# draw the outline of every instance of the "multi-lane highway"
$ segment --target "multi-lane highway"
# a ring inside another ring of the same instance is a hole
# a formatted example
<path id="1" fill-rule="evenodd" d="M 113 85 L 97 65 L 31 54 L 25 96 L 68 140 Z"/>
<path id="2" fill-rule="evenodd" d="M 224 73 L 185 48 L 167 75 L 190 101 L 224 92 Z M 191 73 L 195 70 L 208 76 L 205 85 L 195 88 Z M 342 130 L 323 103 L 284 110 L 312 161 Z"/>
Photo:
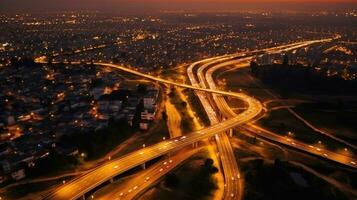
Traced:
<path id="1" fill-rule="evenodd" d="M 109 180 L 117 175 L 135 167 L 148 161 L 158 157 L 182 148 L 195 142 L 200 141 L 208 137 L 214 136 L 218 133 L 226 131 L 237 126 L 248 122 L 262 111 L 259 103 L 257 106 L 255 100 L 250 100 L 251 108 L 240 114 L 240 119 L 235 118 L 227 120 L 221 123 L 210 126 L 199 131 L 196 131 L 185 136 L 164 141 L 137 151 L 131 153 L 127 155 L 107 163 L 94 169 L 88 173 L 73 180 L 61 186 L 53 191 L 48 197 L 48 199 L 63 199 L 67 200 L 79 198 L 84 194 L 101 184 Z"/>
<path id="2" fill-rule="evenodd" d="M 133 199 L 143 193 L 151 186 L 172 170 L 174 169 L 184 161 L 203 148 L 193 148 L 187 147 L 169 155 L 167 159 L 158 162 L 146 169 L 136 174 L 128 180 L 125 181 L 117 185 L 104 195 L 100 196 L 94 195 L 96 199 L 105 200 L 128 200 Z M 168 126 L 170 134 L 170 138 L 180 137 L 182 134 L 180 128 L 180 115 L 174 106 L 169 102 L 171 101 L 166 99 L 165 105 L 168 118 Z"/>
<path id="3" fill-rule="evenodd" d="M 212 125 L 199 131 L 194 132 L 182 137 L 170 139 L 134 152 L 105 164 L 94 169 L 88 173 L 73 180 L 55 189 L 46 199 L 74 199 L 79 198 L 92 189 L 116 176 L 121 173 L 155 158 L 166 154 L 170 152 L 175 151 L 195 142 L 197 142 L 208 137 L 215 136 L 224 143 L 230 143 L 225 138 L 221 138 L 219 133 L 227 131 L 230 129 L 243 124 L 249 122 L 261 113 L 263 108 L 260 102 L 253 98 L 241 93 L 228 92 L 215 89 L 208 89 L 193 85 L 181 84 L 176 82 L 170 81 L 146 74 L 138 72 L 138 71 L 117 65 L 106 63 L 94 63 L 97 65 L 105 67 L 109 67 L 117 69 L 146 78 L 158 82 L 175 86 L 192 89 L 202 92 L 234 97 L 246 102 L 248 110 L 234 116 L 234 117 Z M 303 47 L 315 43 L 324 41 L 323 39 L 318 41 L 313 41 L 298 43 L 295 48 Z M 264 51 L 267 52 L 273 52 L 283 47 L 276 47 Z M 349 160 L 349 164 L 345 162 L 345 164 L 356 167 L 354 164 L 355 160 Z M 230 159 L 228 166 L 236 165 L 235 160 Z M 212 61 L 216 59 L 220 59 L 226 56 L 204 60 L 207 62 Z M 212 108 L 207 111 L 213 115 L 216 111 Z M 293 45 L 285 45 L 286 48 L 294 48 Z M 230 150 L 225 149 L 221 149 L 222 152 Z M 238 178 L 240 174 L 236 174 Z M 234 176 L 230 177 L 234 179 Z"/>
<path id="4" fill-rule="evenodd" d="M 133 199 L 141 194 L 146 191 L 146 189 L 150 187 L 166 174 L 175 168 L 183 162 L 204 148 L 204 146 L 193 149 L 187 146 L 187 149 L 183 149 L 176 153 L 166 159 L 159 161 L 149 168 L 140 172 L 133 177 L 131 177 L 129 181 L 125 181 L 105 195 L 98 197 L 96 195 L 95 199 L 104 200 L 129 200 Z"/>
<path id="5" fill-rule="evenodd" d="M 250 131 L 263 138 L 283 144 L 303 151 L 330 160 L 346 165 L 356 168 L 356 159 L 352 157 L 337 153 L 324 149 L 319 148 L 305 143 L 293 140 L 294 139 L 284 137 L 280 135 L 264 129 L 258 126 L 249 123 L 243 127 Z M 206 81 L 211 89 L 218 89 L 213 78 L 213 73 L 222 68 L 228 66 L 235 65 L 235 67 L 239 67 L 244 68 L 249 67 L 249 57 L 237 60 L 229 60 L 213 66 L 209 69 L 207 71 L 202 81 Z M 215 94 L 213 94 L 213 98 L 217 106 L 224 116 L 228 118 L 233 118 L 238 115 L 231 109 L 223 96 Z M 289 49 L 292 50 L 291 46 Z M 200 70 L 202 73 L 203 69 Z M 204 76 L 200 75 L 202 77 Z"/>
<path id="6" fill-rule="evenodd" d="M 225 180 L 224 195 L 224 199 L 241 199 L 243 191 L 242 186 L 242 182 L 240 178 L 240 174 L 233 150 L 230 143 L 227 133 L 223 132 L 216 135 L 215 140 L 216 138 L 217 147 L 222 165 Z M 206 67 L 217 63 L 227 58 L 220 58 L 212 60 L 206 60 L 199 62 L 194 63 L 188 67 L 187 72 L 190 81 L 193 86 L 198 87 L 206 88 L 206 86 L 202 80 L 202 69 Z M 207 114 L 211 124 L 215 124 L 220 122 L 219 117 L 216 112 L 207 95 L 197 92 L 196 93 L 202 104 Z M 197 72 L 198 78 L 201 82 L 200 85 L 194 74 L 195 68 L 201 66 Z M 243 54 L 240 55 L 243 56 Z"/>
<path id="7" fill-rule="evenodd" d="M 220 154 L 221 161 L 225 178 L 225 199 L 240 199 L 242 196 L 242 182 L 240 179 L 240 174 L 231 145 L 230 144 L 228 136 L 224 132 L 216 135 L 217 148 Z M 243 52 L 235 55 L 224 56 L 208 59 L 194 63 L 187 70 L 192 86 L 196 87 L 207 88 L 204 74 L 204 70 L 210 66 L 215 66 L 209 69 L 214 73 L 215 70 L 225 66 L 243 62 L 244 61 L 249 61 L 254 57 L 250 56 L 246 56 Z M 148 182 L 143 184 L 138 188 L 135 183 L 132 189 L 130 185 L 125 187 L 128 191 L 122 188 L 119 188 L 107 195 L 104 199 L 115 198 L 129 199 L 137 194 L 139 190 L 143 190 L 145 185 L 148 186 Z M 207 95 L 201 92 L 196 92 L 210 120 L 211 124 L 216 124 L 220 121 L 214 108 L 208 98 Z M 264 51 L 277 52 L 286 49 L 293 49 L 302 47 L 309 44 L 303 43 L 299 43 L 295 44 L 291 44 L 264 50 Z M 229 112 L 233 118 L 237 115 L 228 107 L 228 103 L 224 106 L 219 106 L 222 104 L 217 104 L 222 113 Z M 198 78 L 200 82 L 197 81 L 193 72 L 195 67 L 200 66 L 197 73 Z M 219 100 L 224 99 L 222 96 L 214 94 L 213 97 Z M 157 179 L 165 173 L 156 173 L 155 179 Z M 208 82 L 214 83 L 211 75 L 211 79 L 207 78 Z M 210 88 L 214 87 L 216 89 L 215 85 L 209 84 Z M 245 57 L 239 59 L 229 60 L 238 57 Z M 155 169 L 150 172 L 154 173 Z M 221 102 L 226 103 L 226 100 Z M 222 62 L 228 60 L 228 62 Z M 141 180 L 139 177 L 139 183 Z M 134 187 L 137 190 L 133 190 Z"/>
<path id="8" fill-rule="evenodd" d="M 260 102 L 244 94 L 199 88 L 189 85 L 177 83 L 135 71 L 115 64 L 99 63 L 95 63 L 96 65 L 115 68 L 159 82 L 166 84 L 212 93 L 231 96 L 247 102 L 248 108 L 245 112 L 241 113 L 237 118 L 227 120 L 221 123 L 215 124 L 199 131 L 196 131 L 185 136 L 168 140 L 145 148 L 146 149 L 139 150 L 105 164 L 94 169 L 88 173 L 73 180 L 55 189 L 46 199 L 63 199 L 67 200 L 79 198 L 94 188 L 116 176 L 134 167 L 153 159 L 184 147 L 191 144 L 225 131 L 237 126 L 248 122 L 258 115 L 262 110 L 262 106 Z"/>

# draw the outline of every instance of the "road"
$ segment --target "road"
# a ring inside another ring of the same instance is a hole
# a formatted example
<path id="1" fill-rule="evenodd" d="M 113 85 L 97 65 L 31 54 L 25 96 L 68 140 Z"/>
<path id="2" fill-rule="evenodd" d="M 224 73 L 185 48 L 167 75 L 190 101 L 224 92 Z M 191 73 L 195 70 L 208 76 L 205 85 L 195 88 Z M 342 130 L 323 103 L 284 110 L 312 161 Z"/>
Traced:
<path id="1" fill-rule="evenodd" d="M 228 137 L 226 133 L 222 132 L 215 137 L 223 170 L 224 178 L 225 182 L 224 193 L 224 199 L 242 199 L 243 190 L 242 186 L 243 184 L 240 178 L 240 174 L 233 150 Z M 208 66 L 215 64 L 227 58 L 219 58 L 212 60 L 211 59 L 198 62 L 194 63 L 188 67 L 187 72 L 190 81 L 193 86 L 198 87 L 206 88 L 202 75 L 202 71 Z M 211 124 L 215 124 L 220 122 L 219 116 L 217 116 L 217 113 L 207 97 L 207 95 L 199 92 L 196 93 L 202 104 L 210 121 Z M 199 67 L 197 74 L 198 78 L 201 82 L 200 84 L 196 78 L 195 79 L 194 71 L 196 67 Z M 200 67 L 198 66 L 203 65 Z M 243 56 L 243 54 L 240 55 Z"/>
<path id="2" fill-rule="evenodd" d="M 302 142 L 296 141 L 290 138 L 283 137 L 278 134 L 264 129 L 256 125 L 251 124 L 247 124 L 244 128 L 250 131 L 263 138 L 286 145 L 293 148 L 298 149 L 311 154 L 321 157 L 325 159 L 334 161 L 338 163 L 352 167 L 357 168 L 356 164 L 357 162 L 355 158 L 333 152 L 328 150 L 315 147 L 311 145 L 306 144 Z M 237 115 L 229 106 L 226 101 L 224 97 L 220 95 L 213 94 L 214 99 L 218 107 L 223 114 L 228 118 L 233 118 L 237 116 Z M 205 78 L 211 89 L 218 89 L 213 78 L 213 73 L 217 70 L 223 67 L 230 66 L 228 65 L 236 64 L 236 61 L 228 61 L 212 67 L 207 71 Z M 239 66 L 243 68 L 249 66 L 246 59 L 242 59 Z"/>
<path id="3" fill-rule="evenodd" d="M 240 115 L 240 119 L 235 118 L 227 120 L 221 123 L 210 126 L 199 131 L 196 131 L 185 136 L 164 141 L 137 151 L 131 153 L 115 160 L 109 162 L 92 170 L 92 171 L 69 182 L 56 189 L 53 193 L 49 195 L 47 199 L 62 199 L 66 200 L 79 198 L 84 194 L 97 186 L 126 171 L 153 159 L 162 156 L 191 144 L 202 140 L 206 138 L 214 136 L 218 133 L 228 130 L 237 126 L 248 122 L 262 111 L 260 106 L 254 106 L 255 101 L 249 99 L 249 101 L 253 106 L 245 112 Z"/>
<path id="4" fill-rule="evenodd" d="M 207 88 L 207 86 L 212 89 L 216 90 L 217 88 L 213 80 L 212 73 L 223 67 L 233 65 L 239 63 L 249 64 L 249 63 L 253 58 L 253 56 L 248 56 L 248 53 L 238 53 L 238 54 L 220 57 L 213 59 L 209 59 L 192 64 L 187 70 L 188 75 L 192 85 L 196 87 Z M 226 133 L 222 133 L 216 136 L 217 146 L 220 154 L 225 180 L 225 194 L 224 199 L 241 199 L 243 191 L 242 187 L 243 183 L 240 179 L 240 174 L 233 150 L 228 137 Z M 207 95 L 197 92 L 196 92 L 212 124 L 218 123 L 219 119 L 216 112 L 214 111 L 214 106 L 207 97 Z M 213 94 L 213 99 L 221 113 L 225 114 L 229 118 L 237 116 L 230 108 L 222 95 Z M 301 44 L 285 45 L 264 50 L 263 51 L 264 53 L 269 52 L 277 53 L 282 51 L 296 49 L 308 44 L 303 43 L 299 43 Z M 195 79 L 194 72 L 194 68 L 200 64 L 204 64 L 198 68 L 197 75 L 199 82 Z M 204 72 L 209 66 L 214 66 L 209 69 L 206 77 Z M 239 59 L 235 59 L 238 57 L 243 57 Z"/>
<path id="5" fill-rule="evenodd" d="M 152 185 L 165 175 L 176 167 L 182 162 L 187 159 L 199 150 L 200 148 L 194 149 L 183 149 L 170 155 L 169 158 L 159 162 L 139 173 L 128 180 L 121 183 L 116 187 L 112 189 L 104 195 L 99 197 L 96 196 L 96 199 L 107 200 L 119 199 L 122 200 L 128 199 L 132 199 L 138 196 L 148 189 Z M 180 127 L 181 117 L 179 113 L 175 107 L 168 98 L 164 99 L 167 116 L 167 123 L 169 130 L 170 134 L 170 138 L 180 137 L 182 135 Z M 169 91 L 165 91 L 166 93 Z"/>
<path id="6" fill-rule="evenodd" d="M 166 174 L 177 167 L 179 165 L 186 160 L 204 148 L 202 147 L 199 148 L 191 149 L 185 149 L 181 150 L 168 158 L 160 161 L 149 168 L 139 173 L 129 180 L 122 183 L 117 187 L 116 187 L 111 191 L 105 195 L 100 197 L 96 197 L 96 199 L 103 200 L 123 200 L 127 199 L 128 200 L 133 199 L 141 194 L 146 191 L 146 189 L 158 181 Z"/>
<path id="7" fill-rule="evenodd" d="M 153 159 L 182 148 L 186 146 L 225 131 L 237 126 L 248 122 L 257 116 L 262 110 L 262 106 L 260 102 L 244 94 L 215 90 L 198 88 L 193 86 L 174 82 L 159 78 L 117 65 L 105 63 L 94 63 L 97 65 L 105 67 L 110 67 L 118 69 L 152 80 L 162 83 L 196 90 L 224 95 L 229 95 L 247 102 L 248 108 L 245 112 L 241 113 L 237 118 L 227 120 L 221 123 L 216 124 L 203 129 L 178 138 L 170 139 L 131 153 L 118 159 L 112 160 L 105 164 L 97 167 L 88 173 L 73 180 L 59 187 L 50 194 L 46 199 L 62 199 L 67 200 L 80 198 L 86 193 L 99 185 L 124 172 L 135 167 Z"/>
<path id="8" fill-rule="evenodd" d="M 213 89 L 207 89 L 179 83 L 163 79 L 136 71 L 122 66 L 108 63 L 93 63 L 103 67 L 109 67 L 117 69 L 136 75 L 158 82 L 171 85 L 219 95 L 224 95 L 234 97 L 246 102 L 248 109 L 232 118 L 203 129 L 178 138 L 171 139 L 145 148 L 146 149 L 139 150 L 117 159 L 111 161 L 94 169 L 90 172 L 71 181 L 59 187 L 50 194 L 46 199 L 74 199 L 82 197 L 83 195 L 97 186 L 130 169 L 141 164 L 158 157 L 177 150 L 191 144 L 212 136 L 219 137 L 217 133 L 221 133 L 252 120 L 262 112 L 263 108 L 261 103 L 255 99 L 244 94 L 224 91 Z M 299 43 L 298 46 L 305 46 L 317 42 L 325 41 L 323 40 L 313 41 Z M 274 47 L 265 52 L 272 52 L 277 51 L 280 47 Z M 208 112 L 213 114 L 214 110 L 209 108 Z M 284 45 L 288 48 L 293 48 L 292 45 Z M 216 58 L 212 58 L 211 60 L 218 59 Z M 353 165 L 351 161 L 349 165 Z"/>

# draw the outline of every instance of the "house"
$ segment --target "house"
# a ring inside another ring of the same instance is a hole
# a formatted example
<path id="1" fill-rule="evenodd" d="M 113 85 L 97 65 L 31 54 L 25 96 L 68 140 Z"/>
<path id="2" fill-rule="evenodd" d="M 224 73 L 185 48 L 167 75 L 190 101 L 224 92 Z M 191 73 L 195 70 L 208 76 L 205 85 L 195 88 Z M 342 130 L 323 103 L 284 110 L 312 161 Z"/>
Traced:
<path id="1" fill-rule="evenodd" d="M 144 120 L 140 122 L 140 130 L 141 130 L 145 131 L 149 129 L 149 121 L 145 120 Z"/>
<path id="2" fill-rule="evenodd" d="M 0 156 L 6 155 L 10 153 L 12 151 L 12 147 L 10 143 L 4 143 L 0 144 Z"/>
<path id="3" fill-rule="evenodd" d="M 147 94 L 144 96 L 143 100 L 144 108 L 147 109 L 153 109 L 155 108 L 158 96 L 158 90 L 152 89 L 153 90 L 149 90 Z"/>
<path id="4" fill-rule="evenodd" d="M 94 97 L 94 99 L 98 100 L 104 93 L 105 89 L 104 87 L 100 88 L 96 88 L 92 89 L 93 90 L 89 93 Z"/>
<path id="5" fill-rule="evenodd" d="M 128 97 L 127 102 L 128 105 L 126 106 L 129 108 L 136 108 L 137 106 L 140 102 L 140 98 L 136 95 L 132 95 Z"/>
<path id="6" fill-rule="evenodd" d="M 144 120 L 152 121 L 155 120 L 155 116 L 156 114 L 154 110 L 146 110 L 143 112 L 141 112 L 141 119 Z"/>
<path id="7" fill-rule="evenodd" d="M 4 173 L 0 171 L 0 184 L 1 184 L 8 180 L 8 178 Z"/>
<path id="8" fill-rule="evenodd" d="M 25 170 L 23 169 L 20 169 L 16 170 L 11 173 L 11 177 L 15 180 L 20 180 L 26 177 L 25 172 Z"/>
<path id="9" fill-rule="evenodd" d="M 66 147 L 58 146 L 58 148 L 57 146 L 55 150 L 56 150 L 59 154 L 67 156 L 75 156 L 79 154 L 79 152 L 78 148 L 72 147 Z"/>
<path id="10" fill-rule="evenodd" d="M 130 126 L 134 126 L 133 125 L 134 114 L 128 114 L 126 117 L 127 121 Z"/>
<path id="11" fill-rule="evenodd" d="M 15 120 L 14 116 L 8 116 L 7 120 L 7 124 L 10 125 L 14 125 L 15 124 Z"/>
<path id="12" fill-rule="evenodd" d="M 115 101 L 103 100 L 104 101 L 99 101 L 98 104 L 98 111 L 101 112 L 112 112 L 110 113 L 119 112 L 121 110 L 122 106 L 122 101 L 116 100 Z"/>

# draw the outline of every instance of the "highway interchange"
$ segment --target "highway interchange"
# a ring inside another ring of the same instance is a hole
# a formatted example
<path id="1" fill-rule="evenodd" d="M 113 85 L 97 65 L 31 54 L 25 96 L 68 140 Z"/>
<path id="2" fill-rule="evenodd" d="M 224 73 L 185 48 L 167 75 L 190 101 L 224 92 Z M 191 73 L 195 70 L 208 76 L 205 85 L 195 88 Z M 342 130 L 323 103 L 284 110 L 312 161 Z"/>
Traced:
<path id="1" fill-rule="evenodd" d="M 255 56 L 266 53 L 272 53 L 291 50 L 304 47 L 317 43 L 331 41 L 329 40 L 308 41 L 276 47 L 251 53 L 244 53 L 217 57 L 208 59 L 192 64 L 188 69 L 188 75 L 192 85 L 183 84 L 163 79 L 136 71 L 132 69 L 109 63 L 94 63 L 95 65 L 114 68 L 152 80 L 161 83 L 195 90 L 208 115 L 211 122 L 211 126 L 177 138 L 170 139 L 136 151 L 98 167 L 88 173 L 73 180 L 55 189 L 46 199 L 75 199 L 79 198 L 99 185 L 126 171 L 153 159 L 178 150 L 198 141 L 214 136 L 217 142 L 217 146 L 220 153 L 221 162 L 225 179 L 225 199 L 235 199 L 242 194 L 242 184 L 238 167 L 228 137 L 225 132 L 236 127 L 250 122 L 261 114 L 263 110 L 263 105 L 257 100 L 242 93 L 228 92 L 217 89 L 213 77 L 213 73 L 217 70 L 221 68 L 238 64 L 243 67 L 247 67 L 247 63 Z M 292 141 L 276 134 L 265 130 L 254 125 L 244 126 L 255 132 L 259 136 L 319 156 L 356 168 L 356 160 L 352 158 L 324 150 L 323 152 L 315 147 L 296 141 Z M 246 102 L 248 109 L 241 113 L 237 114 L 231 110 L 223 96 L 228 96 L 239 99 Z M 198 81 L 195 77 L 193 69 L 198 66 L 200 67 L 197 71 Z M 223 115 L 225 119 L 220 119 L 216 106 Z M 208 94 L 212 94 L 212 99 Z"/>

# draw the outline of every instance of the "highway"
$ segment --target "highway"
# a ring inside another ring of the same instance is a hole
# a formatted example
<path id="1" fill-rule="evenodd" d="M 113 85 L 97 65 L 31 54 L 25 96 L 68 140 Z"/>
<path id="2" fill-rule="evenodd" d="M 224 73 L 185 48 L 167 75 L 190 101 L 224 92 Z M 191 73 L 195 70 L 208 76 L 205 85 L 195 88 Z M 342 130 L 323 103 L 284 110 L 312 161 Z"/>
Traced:
<path id="1" fill-rule="evenodd" d="M 325 159 L 334 161 L 338 163 L 352 167 L 357 168 L 356 164 L 357 160 L 354 158 L 341 154 L 340 154 L 306 144 L 302 142 L 296 141 L 291 138 L 287 138 L 272 132 L 264 129 L 256 125 L 250 123 L 246 125 L 245 124 L 244 128 L 250 131 L 263 138 L 280 143 L 293 148 L 298 149 L 311 154 L 321 157 Z M 249 61 L 245 58 L 237 62 L 237 60 L 231 60 L 214 66 L 207 70 L 205 77 L 206 82 L 207 82 L 211 89 L 218 89 L 213 78 L 213 73 L 222 67 L 226 67 L 235 64 L 239 63 L 238 66 L 242 68 L 249 67 Z M 225 117 L 229 118 L 233 118 L 237 116 L 237 115 L 229 106 L 226 101 L 224 97 L 220 95 L 213 94 L 214 101 L 216 102 L 218 109 L 223 113 Z"/>
<path id="2" fill-rule="evenodd" d="M 177 152 L 167 158 L 156 163 L 151 167 L 136 174 L 128 180 L 123 182 L 119 186 L 112 190 L 108 193 L 100 197 L 95 197 L 96 199 L 103 200 L 123 200 L 127 199 L 128 200 L 133 199 L 143 193 L 147 189 L 158 181 L 166 174 L 177 167 L 183 162 L 204 148 L 203 146 L 198 148 L 193 149 L 188 147 Z"/>
<path id="3" fill-rule="evenodd" d="M 226 132 L 222 132 L 216 136 L 217 147 L 220 155 L 225 181 L 225 192 L 224 199 L 241 199 L 243 192 L 242 180 L 240 180 L 240 174 L 233 150 Z M 257 54 L 261 51 L 256 51 L 248 53 L 239 53 L 232 55 L 222 56 L 201 61 L 196 62 L 189 66 L 187 70 L 187 73 L 192 86 L 208 89 L 206 83 L 208 83 L 210 89 L 218 90 L 216 89 L 213 79 L 206 79 L 204 72 L 209 66 L 214 66 L 212 73 L 217 69 L 225 66 L 243 62 L 248 62 L 252 60 L 253 56 L 248 55 Z M 207 95 L 197 91 L 196 93 L 208 116 L 211 124 L 219 123 L 220 120 L 214 108 L 213 104 L 207 96 Z M 307 42 L 302 42 L 275 47 L 262 50 L 260 54 L 267 53 L 277 53 L 286 50 L 291 50 L 303 47 L 318 42 L 316 41 L 311 41 Z M 221 98 L 226 102 L 221 95 L 213 94 L 213 97 L 219 109 L 222 113 L 228 112 L 232 112 L 235 114 L 229 117 L 237 117 L 234 112 L 229 108 L 227 104 L 224 107 L 220 102 Z M 201 64 L 197 71 L 198 80 L 195 78 L 194 69 Z M 248 98 L 245 100 L 249 101 Z"/>
<path id="4" fill-rule="evenodd" d="M 86 193 L 99 185 L 124 172 L 148 161 L 166 154 L 170 152 L 176 151 L 186 146 L 209 137 L 215 136 L 219 141 L 223 140 L 223 143 L 228 143 L 230 142 L 221 137 L 222 134 L 218 134 L 229 130 L 235 127 L 249 122 L 261 113 L 263 109 L 262 105 L 260 102 L 253 98 L 241 93 L 228 92 L 215 89 L 208 89 L 199 87 L 199 85 L 193 85 L 181 84 L 176 82 L 170 81 L 146 74 L 118 65 L 107 63 L 93 63 L 96 65 L 104 67 L 109 67 L 117 69 L 146 78 L 161 83 L 195 90 L 200 92 L 198 93 L 206 92 L 218 95 L 222 95 L 234 97 L 246 102 L 248 109 L 234 117 L 212 125 L 199 131 L 194 132 L 182 137 L 170 139 L 134 152 L 117 159 L 111 161 L 101 166 L 99 166 L 88 173 L 73 180 L 55 189 L 46 199 L 63 199 L 67 200 L 80 198 Z M 235 160 L 230 159 L 229 164 L 230 167 L 235 168 L 233 162 L 236 166 Z M 298 44 L 301 47 L 312 44 L 311 41 Z M 203 60 L 205 63 L 225 56 Z M 212 116 L 216 115 L 214 110 L 209 108 L 208 111 Z M 277 51 L 279 47 L 269 48 L 269 51 Z M 348 165 L 355 167 L 354 161 L 350 161 Z M 288 48 L 293 48 L 292 45 L 284 45 Z M 221 149 L 222 152 L 229 151 L 229 149 Z M 319 40 L 312 43 L 320 42 L 324 40 Z"/>
<path id="5" fill-rule="evenodd" d="M 228 137 L 226 133 L 222 132 L 215 137 L 223 170 L 224 178 L 225 182 L 224 193 L 224 199 L 241 199 L 243 194 L 242 181 L 240 178 L 240 174 L 233 150 Z M 226 59 L 227 58 L 220 58 L 212 60 L 206 60 L 199 62 L 194 63 L 188 67 L 187 72 L 190 81 L 193 86 L 198 87 L 206 88 L 205 84 L 199 84 L 198 80 L 195 77 L 194 73 L 194 69 L 199 66 L 202 65 L 199 69 L 197 75 L 198 75 L 198 79 L 202 80 L 202 69 L 208 66 L 216 63 Z M 215 112 L 214 108 L 205 94 L 198 92 L 196 93 L 202 104 L 207 114 L 211 124 L 216 124 L 220 122 L 219 116 L 217 116 L 217 112 Z M 243 54 L 240 55 L 243 56 Z"/>
<path id="6" fill-rule="evenodd" d="M 227 120 L 221 123 L 210 126 L 199 131 L 196 131 L 185 136 L 164 141 L 134 152 L 122 157 L 111 161 L 94 169 L 88 173 L 73 180 L 65 184 L 54 190 L 46 199 L 61 199 L 66 200 L 79 198 L 83 195 L 97 186 L 126 171 L 153 159 L 177 150 L 191 144 L 202 140 L 206 138 L 214 136 L 218 133 L 226 131 L 237 126 L 248 122 L 260 113 L 261 109 L 253 105 L 252 108 L 240 114 L 240 119 L 235 118 Z M 254 104 L 254 101 L 250 100 L 250 104 Z"/>
<path id="7" fill-rule="evenodd" d="M 122 200 L 129 199 L 127 200 L 133 199 L 143 193 L 151 186 L 161 179 L 164 175 L 168 173 L 179 165 L 184 161 L 202 149 L 202 147 L 192 149 L 190 146 L 185 148 L 171 154 L 164 160 L 159 161 L 149 168 L 139 172 L 117 186 L 113 188 L 108 192 L 104 195 L 98 197 L 96 194 L 94 195 L 96 199 L 105 200 L 113 200 L 118 199 Z M 173 138 L 182 136 L 180 127 L 181 117 L 177 110 L 173 104 L 171 104 L 170 100 L 165 98 L 165 102 L 166 112 L 168 117 L 167 122 L 169 129 L 170 134 L 170 138 Z"/>
<path id="8" fill-rule="evenodd" d="M 111 161 L 94 169 L 88 173 L 73 180 L 57 188 L 47 197 L 45 199 L 59 199 L 67 200 L 80 198 L 85 194 L 101 184 L 126 171 L 153 159 L 174 151 L 176 151 L 186 146 L 225 131 L 237 126 L 248 122 L 261 113 L 262 109 L 261 103 L 244 94 L 228 92 L 218 90 L 204 89 L 184 84 L 177 83 L 138 72 L 118 65 L 105 63 L 94 63 L 97 65 L 105 67 L 110 67 L 118 69 L 152 80 L 162 83 L 206 92 L 215 93 L 223 95 L 227 95 L 247 101 L 248 109 L 237 117 L 208 127 L 181 137 L 168 140 L 159 143 L 134 152 L 120 158 Z"/>
<path id="9" fill-rule="evenodd" d="M 163 172 L 159 171 L 161 164 L 159 163 L 149 169 L 145 174 L 150 174 L 145 177 L 141 173 L 128 183 L 123 184 L 106 195 L 98 199 L 131 199 L 136 196 L 144 190 L 150 186 L 150 183 L 154 183 L 154 181 L 158 180 L 167 172 L 174 167 L 180 163 L 177 160 L 182 161 L 190 156 L 186 153 L 181 151 L 181 154 L 174 153 L 171 157 L 171 161 L 176 160 L 177 161 L 169 164 L 171 165 L 167 165 L 168 169 Z M 222 166 L 227 168 L 227 166 L 236 166 L 235 158 L 226 133 L 222 133 L 216 136 L 216 140 L 217 144 L 221 157 Z M 212 124 L 220 123 L 218 119 L 214 112 L 209 112 L 214 110 L 209 103 L 205 100 L 206 94 L 202 93 L 198 93 L 199 97 L 203 98 L 202 102 Z M 228 181 L 223 189 L 233 188 L 228 190 L 228 191 L 232 190 L 234 192 L 228 192 L 232 197 L 236 197 L 242 190 L 241 185 L 229 184 L 233 181 L 230 181 L 232 177 L 231 175 L 225 177 Z M 239 171 L 234 169 L 235 170 L 229 170 L 225 169 L 226 174 L 239 174 Z M 189 69 L 193 69 L 196 65 L 204 63 L 206 61 L 199 61 L 192 65 Z M 188 75 L 192 80 L 196 80 L 195 79 L 192 73 Z M 230 154 L 226 153 L 226 147 L 227 145 L 230 150 Z M 197 87 L 196 82 L 192 82 L 193 86 Z M 150 181 L 145 179 L 150 176 Z M 230 171 L 234 171 L 234 173 L 227 173 Z M 233 164 L 228 164 L 232 161 L 234 161 Z M 216 60 L 212 62 L 217 62 Z"/>

